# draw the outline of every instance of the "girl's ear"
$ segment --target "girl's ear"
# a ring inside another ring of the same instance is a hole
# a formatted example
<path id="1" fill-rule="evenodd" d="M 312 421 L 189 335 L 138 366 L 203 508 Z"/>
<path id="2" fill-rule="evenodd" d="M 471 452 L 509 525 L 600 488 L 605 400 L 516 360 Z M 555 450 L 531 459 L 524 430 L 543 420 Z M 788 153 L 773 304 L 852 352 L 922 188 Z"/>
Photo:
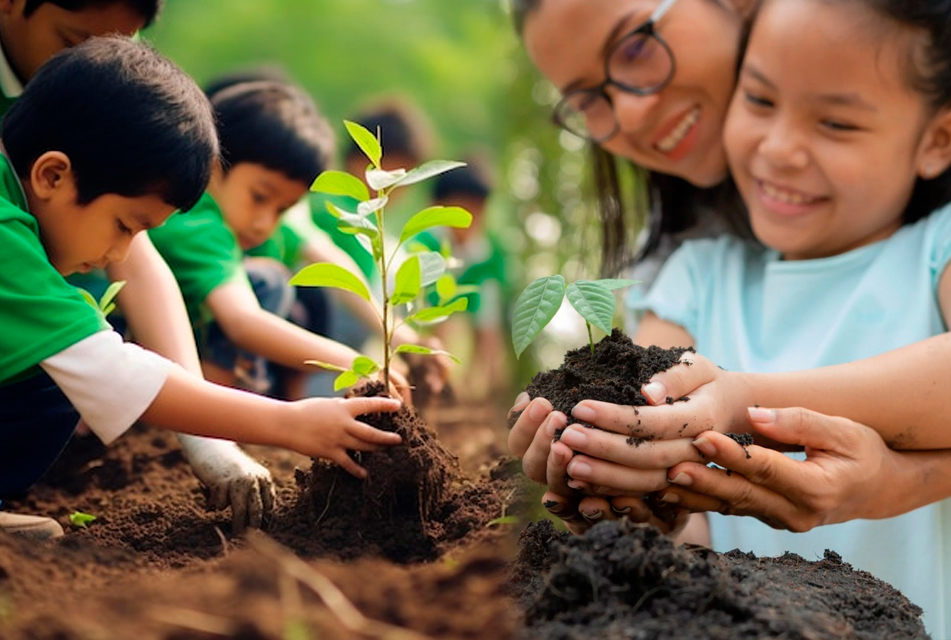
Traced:
<path id="1" fill-rule="evenodd" d="M 70 158 L 64 153 L 59 151 L 46 151 L 33 163 L 29 177 L 29 184 L 30 190 L 35 197 L 41 200 L 48 200 L 66 188 L 72 188 L 73 176 Z"/>
<path id="2" fill-rule="evenodd" d="M 936 178 L 947 170 L 951 164 L 951 105 L 942 109 L 934 117 L 923 135 L 916 159 L 916 173 L 925 180 Z"/>

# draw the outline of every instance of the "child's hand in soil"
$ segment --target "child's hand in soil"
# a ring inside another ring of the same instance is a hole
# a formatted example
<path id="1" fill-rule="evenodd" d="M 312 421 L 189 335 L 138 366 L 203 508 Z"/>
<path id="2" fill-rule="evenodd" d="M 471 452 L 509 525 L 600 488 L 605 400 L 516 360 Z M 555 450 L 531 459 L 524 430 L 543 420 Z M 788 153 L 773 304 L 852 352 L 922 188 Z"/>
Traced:
<path id="1" fill-rule="evenodd" d="M 313 398 L 293 403 L 293 421 L 285 426 L 288 441 L 284 446 L 305 455 L 327 459 L 336 463 L 349 473 L 360 479 L 367 477 L 366 471 L 351 458 L 349 451 L 375 451 L 387 446 L 400 445 L 401 439 L 399 435 L 374 428 L 355 419 L 360 415 L 396 411 L 402 406 L 398 400 L 381 397 L 360 398 Z"/>
<path id="2" fill-rule="evenodd" d="M 232 511 L 232 531 L 236 534 L 243 532 L 247 527 L 260 528 L 265 520 L 271 515 L 275 501 L 275 490 L 273 478 L 267 469 L 252 459 L 234 443 L 229 441 L 178 434 L 184 456 L 198 479 L 208 490 L 207 506 L 211 509 L 223 509 L 230 506 Z"/>
<path id="3" fill-rule="evenodd" d="M 945 497 L 940 482 L 922 482 L 932 469 L 935 477 L 942 477 L 941 468 L 946 470 L 951 452 L 896 452 L 889 449 L 876 431 L 844 418 L 827 416 L 799 408 L 773 410 L 753 409 L 749 413 L 750 422 L 756 431 L 778 442 L 804 446 L 808 455 L 805 461 L 793 459 L 779 452 L 753 445 L 745 448 L 723 434 L 712 432 L 702 433 L 695 444 L 709 459 L 733 473 L 693 463 L 680 464 L 670 470 L 671 487 L 660 494 L 662 500 L 695 511 L 713 511 L 733 515 L 750 515 L 775 528 L 804 532 L 820 525 L 838 523 L 858 518 L 877 519 L 896 516 Z"/>
<path id="4" fill-rule="evenodd" d="M 539 397 L 531 399 L 528 394 L 523 392 L 518 397 L 508 415 L 513 416 L 518 414 L 518 418 L 509 431 L 508 445 L 511 452 L 522 460 L 523 470 L 528 477 L 538 483 L 547 484 L 547 469 L 550 447 L 555 430 L 564 428 L 568 419 L 561 412 L 553 412 L 553 407 L 547 399 Z"/>

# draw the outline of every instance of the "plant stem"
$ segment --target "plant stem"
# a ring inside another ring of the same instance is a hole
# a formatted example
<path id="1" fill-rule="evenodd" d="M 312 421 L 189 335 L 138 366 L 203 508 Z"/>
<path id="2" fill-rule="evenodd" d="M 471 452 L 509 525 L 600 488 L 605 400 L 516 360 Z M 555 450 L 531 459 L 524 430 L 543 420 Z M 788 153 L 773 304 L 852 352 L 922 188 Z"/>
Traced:
<path id="1" fill-rule="evenodd" d="M 375 213 L 379 232 L 381 285 L 383 298 L 382 320 L 383 336 L 383 375 L 386 395 L 390 393 L 390 370 L 392 330 L 389 325 L 390 315 L 390 293 L 388 288 L 387 267 L 387 262 L 385 248 L 385 232 L 383 216 L 382 208 Z M 383 191 L 378 191 L 376 196 L 381 197 L 387 194 Z"/>
<path id="2" fill-rule="evenodd" d="M 589 341 L 590 349 L 592 357 L 595 355 L 595 347 L 592 332 L 591 324 L 586 321 L 586 325 Z"/>

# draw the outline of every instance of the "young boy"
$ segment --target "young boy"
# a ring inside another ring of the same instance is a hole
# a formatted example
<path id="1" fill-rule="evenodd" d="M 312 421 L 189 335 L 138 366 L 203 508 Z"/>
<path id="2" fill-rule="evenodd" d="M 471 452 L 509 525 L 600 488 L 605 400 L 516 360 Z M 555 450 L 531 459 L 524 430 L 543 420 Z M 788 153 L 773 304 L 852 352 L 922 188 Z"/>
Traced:
<path id="1" fill-rule="evenodd" d="M 304 372 L 314 369 L 304 361 L 314 359 L 349 368 L 356 354 L 352 349 L 294 325 L 274 311 L 289 308 L 271 286 L 260 286 L 265 279 L 282 285 L 281 278 L 249 278 L 243 262 L 243 251 L 260 245 L 271 237 L 285 211 L 303 197 L 314 178 L 326 167 L 332 145 L 332 132 L 304 91 L 284 82 L 265 81 L 240 83 L 212 95 L 222 148 L 222 162 L 214 167 L 208 190 L 188 217 L 173 218 L 163 227 L 149 231 L 153 242 L 168 263 L 178 281 L 197 334 L 203 369 L 209 379 L 232 386 L 244 380 L 258 381 L 253 372 L 260 358 Z M 277 298 L 272 304 L 260 304 L 264 298 Z M 398 378 L 398 385 L 408 388 L 404 380 Z"/>
<path id="2" fill-rule="evenodd" d="M 0 117 L 7 111 L 42 64 L 57 52 L 93 36 L 112 34 L 131 36 L 154 21 L 161 8 L 162 0 L 0 0 Z M 138 234 L 124 263 L 111 265 L 106 269 L 109 280 L 127 282 L 118 298 L 119 306 L 136 342 L 174 361 L 197 375 L 202 375 L 194 341 L 177 285 L 169 269 L 144 234 Z M 199 479 L 209 492 L 208 506 L 212 508 L 231 506 L 234 529 L 241 530 L 245 525 L 260 526 L 259 512 L 251 506 L 271 499 L 274 491 L 273 481 L 268 470 L 250 458 L 233 443 L 218 439 L 208 439 L 179 434 L 183 453 Z"/>
<path id="3" fill-rule="evenodd" d="M 137 233 L 162 225 L 176 209 L 189 210 L 202 195 L 218 151 L 212 114 L 202 93 L 185 74 L 147 47 L 121 38 L 96 38 L 53 57 L 36 75 L 3 121 L 4 156 L 0 158 L 0 318 L 4 330 L 0 334 L 0 498 L 24 491 L 43 474 L 71 436 L 79 415 L 106 444 L 122 434 L 135 420 L 196 435 L 287 447 L 308 455 L 327 457 L 360 477 L 365 472 L 348 456 L 348 449 L 367 450 L 399 442 L 398 436 L 378 431 L 354 419 L 363 413 L 396 409 L 398 402 L 386 399 L 321 399 L 284 403 L 210 384 L 156 355 L 123 341 L 63 277 L 124 260 Z M 38 535 L 56 535 L 55 521 L 29 522 L 6 513 L 3 518 L 12 531 L 23 525 Z M 250 504 L 259 513 L 267 507 L 262 501 Z"/>

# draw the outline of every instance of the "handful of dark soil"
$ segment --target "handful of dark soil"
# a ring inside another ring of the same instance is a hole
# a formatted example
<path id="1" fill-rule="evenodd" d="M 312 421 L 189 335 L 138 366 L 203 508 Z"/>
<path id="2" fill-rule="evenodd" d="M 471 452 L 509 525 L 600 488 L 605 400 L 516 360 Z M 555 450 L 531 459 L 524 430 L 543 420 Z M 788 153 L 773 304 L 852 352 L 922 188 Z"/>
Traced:
<path id="1" fill-rule="evenodd" d="M 593 356 L 588 345 L 567 352 L 563 364 L 558 368 L 536 374 L 525 390 L 532 398 L 543 397 L 549 400 L 555 409 L 567 415 L 569 424 L 579 422 L 571 417 L 570 411 L 580 401 L 589 399 L 636 407 L 649 405 L 648 401 L 639 391 L 655 374 L 666 370 L 679 363 L 682 353 L 693 350 L 689 348 L 664 349 L 654 346 L 645 348 L 634 344 L 631 339 L 616 328 L 612 333 L 596 344 Z M 638 425 L 631 425 L 632 437 Z M 512 425 L 517 418 L 516 414 L 510 420 Z"/>
<path id="2" fill-rule="evenodd" d="M 921 610 L 895 589 L 865 572 L 855 571 L 836 554 L 827 550 L 825 559 L 812 563 L 794 554 L 762 559 L 736 551 L 722 555 L 701 547 L 678 546 L 655 528 L 623 521 L 599 523 L 581 537 L 555 531 L 550 521 L 535 522 L 524 531 L 520 540 L 521 551 L 510 578 L 510 590 L 525 613 L 525 630 L 518 635 L 523 640 L 625 639 L 652 640 L 680 639 L 711 640 L 796 638 L 816 640 L 928 638 L 920 619 Z"/>

